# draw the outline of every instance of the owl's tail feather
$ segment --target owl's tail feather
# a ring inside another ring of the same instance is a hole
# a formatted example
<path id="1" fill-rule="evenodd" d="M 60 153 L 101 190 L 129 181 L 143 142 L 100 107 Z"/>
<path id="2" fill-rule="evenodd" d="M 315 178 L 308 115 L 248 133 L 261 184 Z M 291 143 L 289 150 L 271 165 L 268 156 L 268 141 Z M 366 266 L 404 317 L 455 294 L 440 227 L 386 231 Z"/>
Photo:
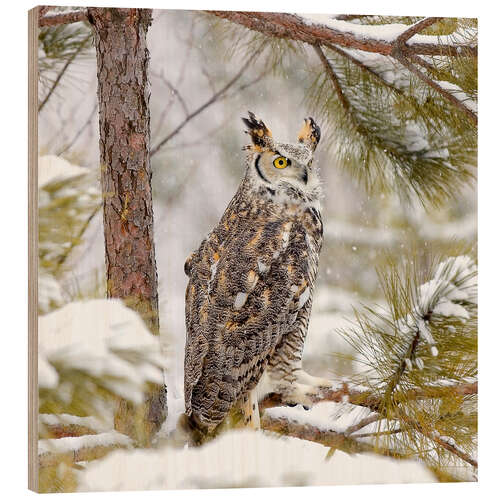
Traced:
<path id="1" fill-rule="evenodd" d="M 177 431 L 183 436 L 183 440 L 191 446 L 200 446 L 215 437 L 214 433 L 204 427 L 199 425 L 199 424 L 192 414 L 189 416 L 184 413 L 179 417 L 177 424 Z"/>
<path id="2" fill-rule="evenodd" d="M 179 439 L 190 446 L 200 446 L 212 440 L 223 431 L 236 428 L 250 428 L 256 430 L 260 430 L 260 416 L 256 389 L 254 389 L 243 396 L 234 406 L 224 420 L 214 428 L 209 428 L 201 424 L 193 414 L 189 416 L 185 413 L 180 416 L 177 425 L 177 434 Z"/>

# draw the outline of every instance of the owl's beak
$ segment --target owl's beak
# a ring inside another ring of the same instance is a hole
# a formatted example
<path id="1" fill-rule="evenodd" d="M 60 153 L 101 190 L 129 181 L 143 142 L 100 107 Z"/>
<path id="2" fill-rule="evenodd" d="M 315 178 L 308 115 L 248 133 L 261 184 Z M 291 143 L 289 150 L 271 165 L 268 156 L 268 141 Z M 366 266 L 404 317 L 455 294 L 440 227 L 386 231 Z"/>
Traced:
<path id="1" fill-rule="evenodd" d="M 306 184 L 307 184 L 309 177 L 308 171 L 308 167 L 306 166 L 304 166 L 303 170 L 302 179 L 305 185 Z"/>

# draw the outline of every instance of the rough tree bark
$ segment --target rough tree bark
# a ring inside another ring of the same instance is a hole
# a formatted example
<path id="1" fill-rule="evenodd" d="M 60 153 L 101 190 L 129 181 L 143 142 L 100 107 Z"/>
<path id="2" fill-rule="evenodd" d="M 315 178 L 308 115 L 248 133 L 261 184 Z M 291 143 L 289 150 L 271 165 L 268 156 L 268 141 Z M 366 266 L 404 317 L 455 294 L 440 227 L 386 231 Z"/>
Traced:
<path id="1" fill-rule="evenodd" d="M 147 32 L 152 20 L 151 9 L 88 8 L 88 19 L 94 27 L 97 63 L 100 145 L 101 179 L 103 195 L 103 213 L 108 297 L 123 299 L 128 306 L 138 311 L 153 333 L 159 334 L 157 279 L 153 233 L 153 216 L 150 155 L 150 128 L 148 71 L 149 57 L 146 40 Z M 159 427 L 163 418 L 164 396 L 157 387 L 150 396 L 142 411 L 148 428 L 145 433 L 138 430 L 138 417 L 129 404 L 122 400 L 114 423 L 119 430 L 146 442 L 150 441 L 150 435 Z"/>

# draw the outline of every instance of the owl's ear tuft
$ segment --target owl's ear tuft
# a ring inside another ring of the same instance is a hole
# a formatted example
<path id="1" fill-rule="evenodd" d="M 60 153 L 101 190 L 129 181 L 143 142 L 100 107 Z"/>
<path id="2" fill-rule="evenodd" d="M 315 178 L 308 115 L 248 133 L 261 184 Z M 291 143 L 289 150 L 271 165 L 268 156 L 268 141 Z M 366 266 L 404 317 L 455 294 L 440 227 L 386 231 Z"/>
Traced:
<path id="1" fill-rule="evenodd" d="M 246 126 L 248 130 L 245 132 L 250 135 L 253 145 L 245 148 L 246 149 L 253 149 L 258 151 L 262 151 L 264 149 L 269 149 L 272 143 L 272 133 L 264 123 L 262 120 L 258 120 L 254 114 L 249 111 L 249 118 L 242 118 L 242 120 Z"/>
<path id="2" fill-rule="evenodd" d="M 309 147 L 313 151 L 315 150 L 320 140 L 321 136 L 321 131 L 319 127 L 311 117 L 309 117 L 304 119 L 304 124 L 299 132 L 298 137 L 298 142 L 303 144 Z"/>

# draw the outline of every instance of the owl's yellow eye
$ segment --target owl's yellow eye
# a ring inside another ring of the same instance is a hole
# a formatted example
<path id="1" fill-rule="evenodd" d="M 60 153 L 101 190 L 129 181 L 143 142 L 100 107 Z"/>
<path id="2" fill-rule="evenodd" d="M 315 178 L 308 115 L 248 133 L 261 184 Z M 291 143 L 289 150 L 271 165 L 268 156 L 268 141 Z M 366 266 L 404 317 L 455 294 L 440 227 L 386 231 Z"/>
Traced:
<path id="1" fill-rule="evenodd" d="M 290 161 L 286 158 L 281 156 L 277 158 L 276 158 L 273 163 L 276 168 L 282 169 L 289 165 L 290 163 Z"/>

